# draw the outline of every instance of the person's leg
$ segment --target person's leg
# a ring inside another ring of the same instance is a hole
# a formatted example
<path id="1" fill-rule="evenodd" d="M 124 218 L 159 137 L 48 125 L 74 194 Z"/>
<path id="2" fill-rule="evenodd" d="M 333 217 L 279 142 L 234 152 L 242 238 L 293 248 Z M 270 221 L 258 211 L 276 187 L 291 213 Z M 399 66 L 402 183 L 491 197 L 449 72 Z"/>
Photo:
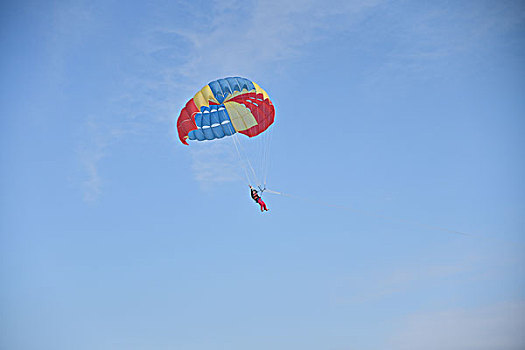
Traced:
<path id="1" fill-rule="evenodd" d="M 261 210 L 264 210 L 268 211 L 268 210 L 265 203 L 262 199 L 259 199 L 261 207 Z"/>
<path id="2" fill-rule="evenodd" d="M 264 211 L 265 204 L 264 203 L 260 197 L 257 202 L 260 206 L 261 207 L 261 211 Z"/>

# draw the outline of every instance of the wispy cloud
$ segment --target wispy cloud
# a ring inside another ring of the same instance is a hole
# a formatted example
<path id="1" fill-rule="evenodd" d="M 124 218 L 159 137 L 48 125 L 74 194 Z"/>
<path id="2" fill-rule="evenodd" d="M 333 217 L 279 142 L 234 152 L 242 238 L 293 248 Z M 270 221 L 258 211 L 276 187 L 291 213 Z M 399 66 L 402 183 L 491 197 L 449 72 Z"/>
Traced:
<path id="1" fill-rule="evenodd" d="M 451 8 L 422 6 L 409 19 L 401 12 L 403 7 L 379 0 L 350 2 L 334 0 L 244 1 L 239 0 L 226 3 L 179 2 L 166 8 L 161 7 L 146 21 L 143 29 L 130 38 L 135 53 L 124 72 L 121 87 L 110 97 L 112 118 L 123 123 L 134 122 L 138 133 L 144 133 L 144 125 L 155 126 L 156 133 L 165 130 L 164 137 L 171 142 L 177 142 L 174 122 L 185 103 L 198 89 L 211 80 L 225 76 L 238 75 L 248 77 L 263 84 L 277 75 L 286 77 L 287 67 L 307 53 L 313 44 L 344 34 L 356 33 L 356 53 L 368 54 L 376 45 L 384 48 L 381 63 L 368 67 L 367 84 L 380 84 L 384 76 L 395 79 L 396 74 L 403 77 L 407 72 L 422 77 L 432 75 L 433 65 L 446 64 L 447 59 L 464 51 L 476 44 L 472 37 L 486 39 L 487 34 L 503 30 L 507 26 L 515 25 L 516 21 L 504 20 L 505 11 L 499 8 L 489 9 L 477 8 L 467 14 L 455 14 Z M 206 170 L 207 178 L 226 179 L 221 175 L 231 170 L 221 168 L 221 162 Z M 195 180 L 203 182 L 201 157 L 192 157 Z M 84 22 L 92 21 L 93 15 L 81 8 L 79 13 Z M 367 21 L 371 14 L 382 17 L 380 21 Z M 499 15 L 490 22 L 487 15 L 491 11 Z M 100 154 L 99 147 L 94 145 L 91 154 Z M 449 26 L 433 25 L 448 20 Z M 101 175 L 95 168 L 87 167 L 94 174 Z M 463 23 L 464 30 L 457 28 L 458 23 Z M 106 145 L 105 152 L 111 152 Z"/>
<path id="2" fill-rule="evenodd" d="M 81 163 L 85 171 L 85 175 L 82 184 L 83 199 L 86 201 L 91 202 L 97 199 L 101 192 L 102 188 L 102 183 L 98 168 L 100 162 L 105 156 L 108 143 L 103 134 L 101 134 L 96 123 L 92 119 L 86 123 L 86 130 L 89 137 L 83 145 L 79 148 L 78 152 Z"/>
<path id="3" fill-rule="evenodd" d="M 134 123 L 136 134 L 144 134 L 146 127 L 162 133 L 171 142 L 178 142 L 174 125 L 179 112 L 189 98 L 205 84 L 212 80 L 225 76 L 237 75 L 249 77 L 263 84 L 267 77 L 286 72 L 286 65 L 303 55 L 308 45 L 343 31 L 356 24 L 367 11 L 382 2 L 378 0 L 351 2 L 333 0 L 328 2 L 319 0 L 290 1 L 246 1 L 238 0 L 225 3 L 207 3 L 181 1 L 169 8 L 159 7 L 140 33 L 130 38 L 135 54 L 128 67 L 120 89 L 110 96 L 112 128 L 102 117 L 98 121 L 100 134 L 105 132 L 106 136 L 86 137 L 94 142 L 81 145 L 80 156 L 89 180 L 83 182 L 87 191 L 86 199 L 96 198 L 101 192 L 103 182 L 99 167 L 101 160 L 111 153 L 110 141 L 112 130 L 119 129 L 118 124 Z M 244 177 L 242 168 L 234 164 L 227 153 L 228 147 L 217 146 L 218 142 L 215 147 L 191 145 L 193 171 L 196 180 L 204 187 L 211 183 L 221 183 Z M 93 16 L 87 10 L 83 15 L 89 21 Z M 207 11 L 202 11 L 204 5 Z"/>
<path id="4" fill-rule="evenodd" d="M 388 348 L 395 350 L 413 349 L 444 350 L 463 350 L 467 349 L 486 350 L 498 349 L 505 350 L 517 350 L 525 348 L 525 305 L 524 301 L 516 301 L 471 308 L 460 308 L 437 312 L 414 314 L 407 317 L 400 325 L 396 333 L 391 339 Z"/>
<path id="5" fill-rule="evenodd" d="M 408 291 L 430 285 L 438 285 L 444 281 L 458 279 L 472 273 L 473 265 L 473 261 L 468 260 L 454 264 L 448 264 L 420 265 L 407 267 L 403 268 L 399 267 L 377 272 L 367 270 L 364 276 L 354 276 L 340 280 L 333 296 L 334 302 L 339 305 L 352 304 L 359 304 L 379 301 L 387 297 L 407 293 Z"/>
<path id="6" fill-rule="evenodd" d="M 232 147 L 223 143 L 215 143 L 205 142 L 194 145 L 190 151 L 192 158 L 192 168 L 196 179 L 200 184 L 202 189 L 208 189 L 218 184 L 228 182 L 238 181 L 243 179 L 240 172 L 241 166 Z"/>
<path id="7" fill-rule="evenodd" d="M 398 4 L 387 3 L 384 9 L 388 11 L 382 15 L 383 25 L 375 24 L 372 29 L 374 35 L 370 35 L 368 46 L 376 48 L 381 58 L 380 63 L 367 73 L 368 77 L 367 85 L 381 84 L 386 79 L 404 78 L 408 75 L 423 80 L 442 78 L 443 72 L 451 69 L 453 65 L 465 66 L 482 65 L 491 60 L 489 56 L 507 54 L 507 52 L 495 48 L 501 43 L 501 37 L 524 23 L 525 15 L 522 3 L 515 1 L 503 1 L 505 2 L 439 3 L 421 3 L 416 6 L 412 3 Z M 405 7 L 410 5 L 410 11 Z"/>
<path id="8" fill-rule="evenodd" d="M 87 202 L 92 202 L 96 200 L 99 196 L 101 192 L 102 186 L 102 182 L 99 173 L 98 166 L 100 161 L 105 155 L 103 151 L 96 152 L 96 151 L 91 150 L 88 152 L 80 154 L 81 161 L 83 165 L 86 172 L 85 179 L 82 184 L 83 199 Z"/>
<path id="9" fill-rule="evenodd" d="M 285 73 L 284 65 L 301 56 L 308 45 L 354 25 L 366 11 L 380 2 L 375 0 L 353 2 L 312 0 L 300 1 L 282 1 L 278 0 L 262 1 L 238 1 L 226 3 L 208 3 L 206 11 L 202 12 L 202 4 L 185 2 L 180 5 L 185 13 L 191 13 L 195 16 L 189 21 L 160 20 L 160 24 L 148 31 L 148 35 L 140 42 L 146 55 L 145 59 L 154 63 L 157 73 L 155 80 L 135 83 L 158 91 L 169 92 L 171 104 L 169 108 L 162 108 L 167 112 L 165 120 L 171 123 L 185 103 L 197 90 L 210 81 L 225 76 L 238 75 L 248 77 L 263 84 L 266 76 Z M 232 177 L 223 175 L 231 172 L 231 162 L 216 161 L 214 166 L 208 166 L 211 162 L 202 160 L 206 151 L 202 148 L 194 158 L 192 167 L 197 181 L 208 182 L 212 179 L 216 182 L 229 181 Z M 219 158 L 215 150 L 210 153 L 211 158 Z"/>
<path id="10" fill-rule="evenodd" d="M 110 134 L 121 129 L 118 124 L 135 124 L 137 133 L 144 133 L 146 126 L 158 134 L 164 132 L 163 137 L 170 142 L 177 142 L 174 121 L 184 104 L 198 89 L 211 80 L 225 76 L 235 75 L 246 76 L 263 84 L 277 76 L 286 77 L 287 67 L 303 57 L 313 44 L 343 34 L 356 33 L 355 50 L 364 54 L 375 52 L 374 46 L 387 47 L 384 59 L 367 74 L 367 79 L 373 83 L 382 80 L 384 76 L 395 77 L 395 70 L 401 75 L 410 70 L 417 73 L 450 56 L 496 33 L 522 22 L 523 17 L 511 2 L 509 6 L 479 7 L 456 15 L 451 9 L 422 6 L 408 19 L 403 11 L 403 6 L 380 0 L 345 1 L 341 0 L 279 0 L 257 1 L 234 0 L 229 2 L 183 1 L 156 4 L 152 12 L 145 14 L 139 29 L 129 31 L 120 49 L 111 53 L 109 60 L 117 61 L 121 80 L 111 92 L 105 113 L 98 122 L 112 119 L 114 127 L 100 130 Z M 100 36 L 105 24 L 100 26 L 100 9 L 82 1 L 75 1 L 70 4 L 58 4 L 53 10 L 50 46 L 59 83 L 65 86 L 69 84 L 66 66 L 77 64 L 69 61 L 71 52 L 78 51 L 79 47 L 99 40 L 84 40 L 89 35 Z M 97 165 L 111 150 L 110 145 L 91 144 L 80 145 L 82 159 L 92 159 L 85 166 L 92 188 L 100 188 L 102 175 Z M 448 20 L 450 25 L 434 26 Z M 456 28 L 466 20 L 469 25 Z M 370 21 L 370 14 L 380 19 Z M 93 47 L 82 47 L 90 52 Z M 196 173 L 197 181 L 203 177 Z M 196 170 L 200 164 L 192 164 Z"/>
<path id="11" fill-rule="evenodd" d="M 271 0 L 267 1 L 231 1 L 227 7 L 222 3 L 210 4 L 203 19 L 198 17 L 189 23 L 178 24 L 172 22 L 150 32 L 157 40 L 150 40 L 150 54 L 156 55 L 170 50 L 171 45 L 179 45 L 176 55 L 180 63 L 170 67 L 168 72 L 179 82 L 184 81 L 190 84 L 192 89 L 209 80 L 231 74 L 262 75 L 266 72 L 275 73 L 277 63 L 301 56 L 304 46 L 354 25 L 364 12 L 380 2 L 372 0 L 355 2 L 310 0 L 302 1 L 286 1 Z M 201 4 L 197 3 L 186 10 L 190 13 L 202 13 Z"/>
<path id="12" fill-rule="evenodd" d="M 81 182 L 82 195 L 85 202 L 93 202 L 97 200 L 102 192 L 104 184 L 100 171 L 100 164 L 106 157 L 110 156 L 109 148 L 123 138 L 131 134 L 135 134 L 136 126 L 127 124 L 122 124 L 117 126 L 104 123 L 94 117 L 90 117 L 85 123 L 83 127 L 83 135 L 81 139 L 77 151 L 81 166 L 84 171 Z"/>

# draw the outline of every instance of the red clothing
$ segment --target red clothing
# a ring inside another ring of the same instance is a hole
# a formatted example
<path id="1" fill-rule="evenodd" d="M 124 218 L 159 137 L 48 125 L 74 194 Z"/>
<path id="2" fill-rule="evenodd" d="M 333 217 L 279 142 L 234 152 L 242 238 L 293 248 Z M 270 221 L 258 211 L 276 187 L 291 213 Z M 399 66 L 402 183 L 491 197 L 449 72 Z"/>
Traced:
<path id="1" fill-rule="evenodd" d="M 259 200 L 258 198 L 257 202 L 260 206 L 261 207 L 261 211 L 268 211 L 267 207 L 266 206 L 266 205 L 263 200 L 259 197 Z"/>

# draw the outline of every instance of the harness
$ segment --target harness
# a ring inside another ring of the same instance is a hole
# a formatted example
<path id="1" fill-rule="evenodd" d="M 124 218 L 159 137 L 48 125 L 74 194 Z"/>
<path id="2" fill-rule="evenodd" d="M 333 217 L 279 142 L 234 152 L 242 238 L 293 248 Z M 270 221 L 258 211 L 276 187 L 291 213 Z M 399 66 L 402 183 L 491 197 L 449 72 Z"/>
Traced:
<path id="1" fill-rule="evenodd" d="M 256 190 L 252 190 L 251 192 L 251 196 L 253 200 L 254 198 L 254 201 L 259 202 L 257 201 L 261 198 L 260 197 L 257 192 Z"/>

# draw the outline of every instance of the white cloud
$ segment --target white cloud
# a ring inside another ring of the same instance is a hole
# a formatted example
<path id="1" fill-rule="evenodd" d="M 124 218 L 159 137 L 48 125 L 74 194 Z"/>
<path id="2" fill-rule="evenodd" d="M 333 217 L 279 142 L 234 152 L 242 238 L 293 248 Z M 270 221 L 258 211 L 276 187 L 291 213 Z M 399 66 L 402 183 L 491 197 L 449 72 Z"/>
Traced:
<path id="1" fill-rule="evenodd" d="M 364 271 L 362 275 L 354 276 L 340 280 L 334 294 L 334 302 L 339 305 L 352 304 L 359 304 L 379 301 L 387 297 L 404 294 L 419 288 L 425 288 L 434 285 L 438 285 L 444 281 L 457 280 L 472 272 L 474 262 L 470 259 L 453 264 L 421 264 L 413 266 L 401 268 L 401 267 L 389 269 L 382 271 Z"/>
<path id="2" fill-rule="evenodd" d="M 413 349 L 440 350 L 518 350 L 525 349 L 525 302 L 510 302 L 475 308 L 461 308 L 445 311 L 410 315 L 401 324 L 396 334 L 392 337 L 388 348 L 395 350 L 409 350 Z"/>
<path id="3" fill-rule="evenodd" d="M 229 143 L 207 142 L 193 144 L 190 150 L 192 157 L 192 168 L 196 179 L 200 184 L 203 189 L 208 189 L 218 184 L 228 182 L 243 180 L 241 172 L 242 168 L 237 159 L 237 156 Z"/>
<path id="4" fill-rule="evenodd" d="M 459 15 L 453 16 L 446 9 L 436 12 L 422 10 L 422 16 L 407 19 L 401 11 L 403 7 L 380 0 L 345 1 L 341 0 L 271 0 L 263 1 L 233 0 L 225 2 L 180 1 L 174 4 L 156 4 L 157 13 L 147 13 L 142 22 L 140 31 L 131 33 L 123 42 L 134 45 L 132 54 L 116 57 L 115 61 L 122 60 L 122 83 L 109 98 L 112 105 L 107 116 L 102 116 L 101 121 L 110 116 L 114 124 L 136 122 L 138 132 L 143 132 L 144 124 L 153 125 L 157 134 L 161 129 L 168 130 L 173 142 L 177 142 L 174 133 L 174 122 L 185 103 L 198 89 L 211 80 L 230 75 L 246 76 L 264 84 L 267 75 L 286 75 L 286 65 L 301 57 L 312 43 L 353 31 L 359 36 L 356 51 L 368 49 L 368 39 L 378 37 L 374 44 L 381 45 L 392 42 L 400 44 L 389 53 L 385 62 L 367 75 L 370 81 L 379 81 L 393 71 L 404 72 L 408 69 L 416 71 L 426 68 L 429 62 L 438 62 L 445 56 L 478 39 L 507 26 L 515 25 L 519 15 L 509 16 L 509 9 L 495 7 L 494 17 L 486 16 L 491 10 L 480 10 L 472 14 L 471 27 L 477 32 L 467 32 L 460 36 L 449 35 L 458 31 L 454 26 L 462 21 Z M 50 48 L 55 58 L 55 69 L 58 75 L 65 78 L 62 61 L 90 34 L 97 33 L 104 27 L 97 24 L 97 8 L 83 1 L 57 6 L 53 16 L 54 28 Z M 82 145 L 82 157 L 89 180 L 84 185 L 95 193 L 101 189 L 101 180 L 97 165 L 111 149 L 106 145 Z M 436 29 L 433 23 L 449 18 L 451 26 L 436 26 L 449 29 Z M 363 21 L 372 13 L 381 16 L 377 21 Z M 403 23 L 393 28 L 392 18 L 403 19 Z M 202 164 L 193 163 L 193 169 L 202 169 Z M 364 29 L 360 25 L 373 22 Z M 365 33 L 369 28 L 378 32 Z M 359 38 L 366 38 L 366 43 L 361 43 Z M 204 177 L 196 173 L 197 180 Z M 486 20 L 493 17 L 492 23 Z"/>
<path id="5" fill-rule="evenodd" d="M 89 138 L 78 151 L 81 163 L 85 171 L 85 175 L 82 184 L 83 199 L 86 201 L 91 202 L 97 199 L 101 192 L 102 188 L 102 182 L 98 169 L 100 161 L 104 158 L 106 154 L 107 142 L 98 129 L 97 125 L 93 120 L 89 120 L 85 126 Z"/>
<path id="6" fill-rule="evenodd" d="M 192 87 L 201 85 L 212 79 L 233 74 L 255 75 L 268 69 L 268 65 L 299 56 L 304 45 L 321 39 L 329 33 L 337 32 L 352 26 L 362 13 L 376 5 L 380 1 L 360 1 L 356 2 L 311 0 L 301 1 L 292 1 L 269 0 L 252 2 L 234 1 L 227 6 L 222 3 L 216 3 L 207 12 L 208 16 L 202 19 L 196 18 L 193 25 L 168 25 L 157 29 L 152 33 L 164 37 L 168 34 L 175 35 L 189 44 L 178 53 L 185 56 L 186 61 L 176 67 L 171 67 L 170 71 L 176 74 L 176 80 L 183 79 L 188 81 Z M 166 50 L 170 45 L 165 43 L 156 48 L 150 46 L 150 52 L 154 54 L 160 50 Z M 191 13 L 198 13 L 200 9 L 197 3 L 193 9 L 187 9 Z M 274 72 L 274 66 L 270 72 Z"/>
<path id="7" fill-rule="evenodd" d="M 355 2 L 311 0 L 301 1 L 288 1 L 274 0 L 249 2 L 240 0 L 226 3 L 211 3 L 205 16 L 201 17 L 201 3 L 184 3 L 183 12 L 196 14 L 190 23 L 170 20 L 150 31 L 147 38 L 142 41 L 144 51 L 154 62 L 159 73 L 159 79 L 136 83 L 135 85 L 146 86 L 150 89 L 169 91 L 170 108 L 162 108 L 166 113 L 166 120 L 171 122 L 178 117 L 178 112 L 197 90 L 210 81 L 221 77 L 238 75 L 251 78 L 261 83 L 267 73 L 283 72 L 280 63 L 301 56 L 303 48 L 313 42 L 353 25 L 364 12 L 380 2 L 375 0 Z M 192 167 L 196 178 L 200 183 L 231 181 L 232 164 L 215 161 L 211 158 L 217 158 L 216 149 L 211 152 L 204 161 L 206 150 L 202 148 L 194 152 Z M 177 110 L 172 109 L 174 105 L 178 106 Z"/>
<path id="8" fill-rule="evenodd" d="M 102 192 L 103 186 L 103 181 L 100 172 L 100 164 L 103 159 L 109 156 L 109 147 L 124 137 L 135 132 L 138 128 L 133 125 L 123 124 L 116 126 L 102 123 L 93 117 L 89 117 L 87 122 L 84 124 L 83 133 L 84 133 L 77 152 L 81 165 L 84 170 L 81 183 L 82 192 L 84 201 L 88 202 L 92 202 L 97 200 Z"/>
<path id="9" fill-rule="evenodd" d="M 434 79 L 443 79 L 443 72 L 450 71 L 453 65 L 483 66 L 492 60 L 492 56 L 509 54 L 499 45 L 509 39 L 504 37 L 509 31 L 518 29 L 524 20 L 523 5 L 519 2 L 459 2 L 419 4 L 415 7 L 410 4 L 387 4 L 387 13 L 382 15 L 383 25 L 375 24 L 373 28 L 375 34 L 369 36 L 370 41 L 368 45 L 376 47 L 383 56 L 378 65 L 368 72 L 368 85 L 381 84 L 388 80 L 396 79 L 405 80 L 407 75 L 423 80 Z M 412 6 L 411 11 L 406 11 L 408 6 Z"/>
<path id="10" fill-rule="evenodd" d="M 81 182 L 84 200 L 95 201 L 102 192 L 104 180 L 100 170 L 100 165 L 104 158 L 109 157 L 114 143 L 129 133 L 142 136 L 162 132 L 166 142 L 178 142 L 174 130 L 175 121 L 181 109 L 189 98 L 206 83 L 217 78 L 234 75 L 246 76 L 264 83 L 264 73 L 279 71 L 280 63 L 301 56 L 305 46 L 332 33 L 342 30 L 356 21 L 363 12 L 379 2 L 375 0 L 355 2 L 310 0 L 300 1 L 239 1 L 206 4 L 208 11 L 202 11 L 202 3 L 182 1 L 167 10 L 159 5 L 157 13 L 150 14 L 138 36 L 130 36 L 129 41 L 135 56 L 126 63 L 121 88 L 115 90 L 104 113 L 97 117 L 89 116 L 80 141 L 78 154 L 84 172 Z M 203 186 L 237 180 L 245 177 L 243 167 L 238 165 L 239 159 L 228 154 L 230 145 L 212 146 L 193 143 L 188 149 L 192 154 L 192 168 L 196 180 Z M 97 12 L 86 3 L 78 2 L 71 6 L 58 6 L 55 11 L 55 26 L 52 50 L 58 58 L 63 59 L 64 53 L 80 44 L 79 38 L 96 30 Z M 130 59 L 119 55 L 116 59 Z M 78 29 L 70 34 L 72 28 Z M 59 69 L 63 62 L 56 65 Z"/>

